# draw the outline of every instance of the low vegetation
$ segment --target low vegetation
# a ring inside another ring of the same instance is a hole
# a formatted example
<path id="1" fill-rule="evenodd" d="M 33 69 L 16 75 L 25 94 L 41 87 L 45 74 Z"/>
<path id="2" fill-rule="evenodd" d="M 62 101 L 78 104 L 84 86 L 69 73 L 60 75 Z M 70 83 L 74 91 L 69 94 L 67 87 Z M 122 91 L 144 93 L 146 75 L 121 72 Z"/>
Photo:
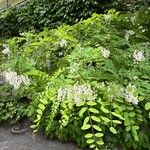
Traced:
<path id="1" fill-rule="evenodd" d="M 150 132 L 148 128 L 150 125 L 150 116 L 149 112 L 150 106 L 150 78 L 149 80 L 150 63 L 149 59 L 150 53 L 149 21 L 150 8 L 132 13 L 121 14 L 113 10 L 110 11 L 106 14 L 101 15 L 95 14 L 90 18 L 80 22 L 72 26 L 64 25 L 56 29 L 46 29 L 38 34 L 33 31 L 20 34 L 21 36 L 1 41 L 1 71 L 2 75 L 5 79 L 5 84 L 1 86 L 2 92 L 7 94 L 0 97 L 0 104 L 1 108 L 0 115 L 0 121 L 10 119 L 17 120 L 24 116 L 28 116 L 33 122 L 32 128 L 35 133 L 41 128 L 44 130 L 46 135 L 51 138 L 55 137 L 63 141 L 75 141 L 81 148 L 89 147 L 96 150 L 103 149 L 111 149 L 116 146 L 120 146 L 125 149 L 146 150 L 150 149 L 149 136 L 150 138 Z"/>

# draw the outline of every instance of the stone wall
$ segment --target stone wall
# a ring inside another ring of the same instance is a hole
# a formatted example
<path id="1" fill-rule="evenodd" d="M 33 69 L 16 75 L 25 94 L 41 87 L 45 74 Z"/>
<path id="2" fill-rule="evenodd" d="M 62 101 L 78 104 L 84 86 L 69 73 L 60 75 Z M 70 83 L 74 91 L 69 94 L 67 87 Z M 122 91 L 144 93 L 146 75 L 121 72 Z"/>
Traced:
<path id="1" fill-rule="evenodd" d="M 0 11 L 3 10 L 7 9 L 7 8 L 18 4 L 26 0 L 0 0 Z"/>

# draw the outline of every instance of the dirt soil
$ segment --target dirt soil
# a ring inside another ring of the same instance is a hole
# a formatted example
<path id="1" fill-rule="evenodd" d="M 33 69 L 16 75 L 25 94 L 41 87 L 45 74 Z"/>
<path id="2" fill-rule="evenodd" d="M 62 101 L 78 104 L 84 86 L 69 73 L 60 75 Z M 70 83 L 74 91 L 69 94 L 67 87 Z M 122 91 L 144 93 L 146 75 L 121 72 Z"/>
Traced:
<path id="1" fill-rule="evenodd" d="M 61 143 L 57 141 L 53 140 L 50 140 L 46 139 L 42 133 L 35 134 L 33 133 L 29 130 L 25 133 L 24 134 L 16 135 L 12 134 L 11 131 L 12 126 L 9 125 L 5 123 L 6 124 L 0 124 L 0 150 L 81 150 L 78 147 L 71 143 Z"/>

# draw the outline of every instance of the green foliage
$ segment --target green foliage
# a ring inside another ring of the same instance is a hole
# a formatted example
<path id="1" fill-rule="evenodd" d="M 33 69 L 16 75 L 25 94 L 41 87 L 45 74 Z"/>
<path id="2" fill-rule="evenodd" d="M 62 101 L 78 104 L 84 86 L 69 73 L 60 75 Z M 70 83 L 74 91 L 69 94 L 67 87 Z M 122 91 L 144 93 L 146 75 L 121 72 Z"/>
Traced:
<path id="1" fill-rule="evenodd" d="M 34 30 L 39 31 L 43 30 L 43 27 L 47 27 L 52 28 L 58 27 L 60 24 L 65 23 L 70 24 L 74 24 L 79 21 L 83 19 L 85 19 L 89 17 L 95 12 L 99 13 L 103 13 L 106 9 L 111 7 L 113 2 L 112 0 L 87 0 L 89 1 L 81 0 L 56 0 L 58 1 L 52 0 L 28 0 L 26 5 L 24 7 L 18 8 L 12 8 L 4 13 L 0 14 L 0 23 L 1 21 L 0 28 L 0 37 L 11 37 L 18 36 L 20 32 L 21 33 L 34 29 Z"/>
<path id="2" fill-rule="evenodd" d="M 0 89 L 2 92 L 0 94 L 0 122 L 8 120 L 9 121 L 11 122 L 9 123 L 14 123 L 21 119 L 23 117 L 27 115 L 27 111 L 26 110 L 28 105 L 27 100 L 28 99 L 22 99 L 22 100 L 15 96 L 16 95 L 11 95 L 6 86 L 1 86 Z M 4 92 L 5 90 L 5 94 Z"/>
<path id="3" fill-rule="evenodd" d="M 27 109 L 27 115 L 34 120 L 32 127 L 35 132 L 42 128 L 48 137 L 56 137 L 63 141 L 76 141 L 80 147 L 89 147 L 96 150 L 103 149 L 110 149 L 118 144 L 125 149 L 150 149 L 149 140 L 150 132 L 148 128 L 150 126 L 149 117 L 150 82 L 149 77 L 150 63 L 149 58 L 150 54 L 149 47 L 149 18 L 149 10 L 133 13 L 135 14 L 120 14 L 111 9 L 108 14 L 100 15 L 95 14 L 90 18 L 80 22 L 72 26 L 65 25 L 53 30 L 46 29 L 42 32 L 38 34 L 30 32 L 23 34 L 18 37 L 5 41 L 9 45 L 10 53 L 1 56 L 5 58 L 0 70 L 5 71 L 10 70 L 15 71 L 20 75 L 26 75 L 30 80 L 30 85 L 22 85 L 15 91 L 18 97 L 28 97 L 30 104 Z"/>

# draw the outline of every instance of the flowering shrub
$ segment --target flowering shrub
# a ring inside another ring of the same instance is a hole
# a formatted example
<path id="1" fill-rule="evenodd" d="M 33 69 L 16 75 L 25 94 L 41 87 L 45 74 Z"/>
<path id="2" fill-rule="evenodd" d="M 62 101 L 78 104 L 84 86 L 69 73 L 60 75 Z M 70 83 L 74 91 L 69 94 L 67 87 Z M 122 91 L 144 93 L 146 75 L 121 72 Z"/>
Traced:
<path id="1" fill-rule="evenodd" d="M 11 68 L 11 72 L 15 73 L 15 80 L 21 79 L 21 83 L 26 83 L 22 78 L 30 80 L 30 84 L 20 84 L 14 90 L 20 98 L 25 96 L 29 99 L 30 103 L 27 110 L 27 115 L 34 120 L 32 127 L 35 132 L 42 128 L 48 137 L 56 137 L 61 140 L 68 141 L 76 141 L 82 147 L 89 147 L 96 150 L 103 149 L 111 149 L 115 146 L 120 146 L 126 149 L 150 149 L 149 140 L 150 132 L 148 128 L 150 125 L 149 117 L 150 101 L 150 82 L 149 77 L 150 63 L 149 59 L 150 53 L 149 46 L 150 46 L 148 33 L 149 29 L 146 25 L 141 27 L 145 21 L 138 25 L 141 28 L 137 28 L 138 17 L 141 13 L 129 14 L 120 14 L 112 10 L 108 14 L 102 15 L 95 14 L 92 18 L 82 21 L 73 26 L 63 26 L 57 29 L 50 30 L 46 29 L 42 32 L 38 34 L 32 33 L 27 33 L 23 34 L 19 37 L 11 39 L 5 42 L 9 45 L 9 57 L 6 53 L 2 54 L 5 58 L 1 67 L 2 73 Z M 148 14 L 146 10 L 145 15 Z M 2 48 L 1 52 L 4 52 Z"/>

